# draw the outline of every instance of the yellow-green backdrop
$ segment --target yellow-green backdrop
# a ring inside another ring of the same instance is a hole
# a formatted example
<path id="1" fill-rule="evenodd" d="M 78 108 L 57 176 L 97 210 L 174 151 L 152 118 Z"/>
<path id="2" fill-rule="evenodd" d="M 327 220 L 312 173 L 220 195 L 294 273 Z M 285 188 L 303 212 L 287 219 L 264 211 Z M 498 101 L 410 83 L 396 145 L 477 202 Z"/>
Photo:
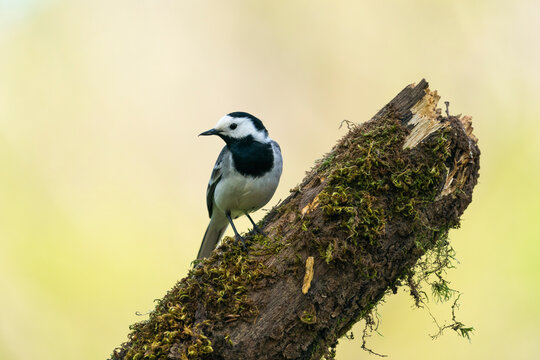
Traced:
<path id="1" fill-rule="evenodd" d="M 382 325 L 367 345 L 393 359 L 539 359 L 540 319 L 540 124 L 540 4 L 537 0 L 401 1 L 191 1 L 131 0 L 109 1 L 0 0 L 0 359 L 103 359 L 127 337 L 128 326 L 153 308 L 153 302 L 185 274 L 197 251 L 206 225 L 205 190 L 210 171 L 222 143 L 216 138 L 197 138 L 197 134 L 212 127 L 221 116 L 232 111 L 247 111 L 260 117 L 283 149 L 285 165 L 281 184 L 270 206 L 286 196 L 315 160 L 323 155 L 345 131 L 338 129 L 341 120 L 366 121 L 404 86 L 425 77 L 450 105 L 450 112 L 472 115 L 482 153 L 480 178 L 472 203 L 463 216 L 461 229 L 451 231 L 450 238 L 461 264 L 449 274 L 453 287 L 463 292 L 458 318 L 477 329 L 470 343 L 450 332 L 435 342 L 428 336 L 437 330 L 427 311 L 415 310 L 404 289 L 378 308 Z M 359 349 L 361 326 L 356 326 L 356 340 L 340 340 L 338 360 L 371 358 Z M 441 323 L 450 317 L 449 306 L 429 304 Z"/>

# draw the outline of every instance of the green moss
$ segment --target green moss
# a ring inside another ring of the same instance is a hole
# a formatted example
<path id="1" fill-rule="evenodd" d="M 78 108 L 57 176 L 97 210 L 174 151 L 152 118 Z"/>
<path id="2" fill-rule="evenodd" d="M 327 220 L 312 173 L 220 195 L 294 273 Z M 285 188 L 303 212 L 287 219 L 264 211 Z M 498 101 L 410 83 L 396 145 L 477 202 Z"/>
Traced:
<path id="1" fill-rule="evenodd" d="M 224 323 L 243 319 L 254 318 L 259 312 L 248 297 L 247 289 L 264 276 L 270 275 L 270 271 L 252 257 L 248 258 L 246 252 L 234 244 L 231 238 L 226 238 L 223 245 L 229 248 L 213 255 L 210 259 L 205 260 L 205 267 L 196 267 L 190 271 L 188 277 L 179 282 L 164 298 L 158 301 L 156 308 L 150 315 L 149 319 L 131 326 L 130 341 L 114 351 L 112 359 L 155 359 L 166 358 L 170 353 L 182 359 L 202 359 L 213 352 L 212 345 L 206 334 L 210 333 L 214 327 Z M 258 234 L 253 241 L 264 246 L 266 239 Z M 199 313 L 198 318 L 204 318 L 204 321 L 196 321 L 195 317 Z"/>
<path id="2" fill-rule="evenodd" d="M 318 166 L 317 171 L 323 171 L 330 167 L 330 166 L 334 160 L 335 156 L 333 153 L 326 155 L 321 161 L 320 159 Z"/>
<path id="3" fill-rule="evenodd" d="M 328 248 L 327 246 L 325 253 L 324 251 L 323 258 L 324 258 L 326 263 L 328 264 L 332 261 L 333 257 L 332 255 L 333 247 L 333 243 L 328 243 Z"/>
<path id="4" fill-rule="evenodd" d="M 300 317 L 300 319 L 303 323 L 308 324 L 315 324 L 317 321 L 316 313 L 314 308 L 313 308 L 308 311 L 309 310 L 305 310 Z"/>
<path id="5" fill-rule="evenodd" d="M 413 227 L 419 228 L 423 226 L 418 215 L 422 205 L 433 201 L 438 191 L 438 187 L 446 174 L 445 162 L 449 155 L 449 144 L 444 131 L 435 134 L 435 138 L 428 143 L 432 150 L 429 157 L 412 158 L 409 150 L 402 150 L 404 141 L 409 132 L 396 120 L 388 119 L 360 135 L 356 134 L 347 139 L 350 143 L 346 152 L 332 159 L 334 165 L 327 168 L 328 183 L 319 195 L 319 204 L 326 215 L 338 221 L 339 227 L 348 233 L 348 241 L 337 244 L 319 243 L 319 252 L 324 255 L 325 260 L 341 259 L 352 253 L 354 257 L 361 256 L 361 247 L 376 246 L 388 223 L 398 217 L 412 223 Z"/>
<path id="6" fill-rule="evenodd" d="M 459 291 L 450 287 L 450 283 L 446 278 L 446 272 L 455 267 L 455 252 L 448 242 L 448 228 L 443 228 L 433 232 L 433 239 L 420 239 L 420 246 L 423 248 L 431 244 L 429 248 L 415 266 L 407 275 L 407 285 L 414 300 L 417 307 L 426 308 L 437 327 L 439 331 L 431 338 L 438 338 L 446 329 L 452 329 L 459 335 L 469 340 L 475 328 L 466 325 L 457 319 L 456 311 L 459 306 L 458 301 L 461 295 Z M 428 305 L 429 301 L 428 293 L 420 289 L 428 286 L 431 290 L 431 298 L 438 303 L 448 302 L 449 300 L 454 299 L 451 309 L 451 322 L 448 324 L 440 325 L 431 312 Z"/>
<path id="7" fill-rule="evenodd" d="M 355 127 L 343 142 L 345 149 L 327 161 L 323 161 L 318 169 L 327 180 L 323 191 L 318 195 L 319 205 L 324 213 L 335 226 L 337 231 L 345 231 L 348 235 L 346 241 L 336 241 L 329 237 L 321 239 L 315 236 L 313 240 L 322 258 L 328 263 L 341 262 L 356 263 L 360 276 L 370 279 L 376 279 L 378 275 L 377 269 L 372 267 L 369 260 L 364 263 L 364 257 L 369 257 L 378 252 L 377 248 L 389 224 L 398 225 L 404 237 L 415 236 L 414 241 L 418 256 L 425 254 L 412 270 L 408 270 L 409 284 L 414 284 L 410 291 L 419 298 L 418 305 L 422 305 L 426 292 L 419 289 L 420 282 L 430 287 L 433 298 L 440 302 L 450 300 L 456 293 L 445 278 L 446 270 L 453 267 L 454 252 L 447 240 L 448 230 L 459 225 L 452 223 L 440 228 L 432 228 L 422 211 L 433 204 L 444 182 L 451 153 L 448 129 L 443 128 L 432 134 L 413 150 L 402 148 L 409 131 L 397 120 L 387 119 L 370 127 Z M 456 320 L 449 326 L 466 338 L 472 330 Z M 375 304 L 371 304 L 360 314 L 360 318 L 369 318 L 371 310 Z M 401 280 L 397 280 L 389 289 L 395 292 Z"/>
<path id="8" fill-rule="evenodd" d="M 258 246 L 252 248 L 252 250 L 250 250 L 250 254 L 254 256 L 258 256 L 275 254 L 279 253 L 283 249 L 285 245 L 282 239 L 283 237 L 280 233 L 271 238 L 258 234 L 253 236 L 252 242 Z"/>

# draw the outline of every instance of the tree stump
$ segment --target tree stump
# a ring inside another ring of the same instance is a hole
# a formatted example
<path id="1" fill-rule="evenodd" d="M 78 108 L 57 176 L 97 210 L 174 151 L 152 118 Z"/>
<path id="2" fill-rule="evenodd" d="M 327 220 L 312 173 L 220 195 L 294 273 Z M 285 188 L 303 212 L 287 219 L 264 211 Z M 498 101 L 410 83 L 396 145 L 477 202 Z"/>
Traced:
<path id="1" fill-rule="evenodd" d="M 411 284 L 418 260 L 427 253 L 447 248 L 447 231 L 458 226 L 460 217 L 470 202 L 478 177 L 480 152 L 468 116 L 452 116 L 437 109 L 438 96 L 423 79 L 416 85 L 407 86 L 369 121 L 360 125 L 349 123 L 349 131 L 324 158 L 320 160 L 284 201 L 270 211 L 260 223 L 267 236 L 248 234 L 248 253 L 227 237 L 211 257 L 196 266 L 160 300 L 148 320 L 132 325 L 128 341 L 113 351 L 112 359 L 320 359 L 355 323 L 369 315 L 370 311 L 385 294 L 393 292 L 403 283 Z M 438 257 L 435 261 L 443 267 L 445 259 Z"/>

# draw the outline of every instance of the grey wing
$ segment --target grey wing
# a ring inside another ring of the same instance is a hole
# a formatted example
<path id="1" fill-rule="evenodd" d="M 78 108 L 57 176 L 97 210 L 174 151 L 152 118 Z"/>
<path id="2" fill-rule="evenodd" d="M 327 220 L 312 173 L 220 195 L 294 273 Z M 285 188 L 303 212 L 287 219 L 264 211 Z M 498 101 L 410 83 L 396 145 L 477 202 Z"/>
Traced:
<path id="1" fill-rule="evenodd" d="M 281 170 L 279 170 L 281 174 L 283 163 L 282 155 L 281 153 L 281 149 L 278 143 L 277 142 L 272 140 L 271 142 L 274 147 L 274 149 L 278 151 L 276 151 L 278 156 L 277 157 L 275 160 L 275 165 Z"/>
<path id="2" fill-rule="evenodd" d="M 206 197 L 209 216 L 211 218 L 212 216 L 213 204 L 215 189 L 217 185 L 221 179 L 222 175 L 222 168 L 223 160 L 228 150 L 227 150 L 226 145 L 221 151 L 217 159 L 215 164 L 208 184 L 207 191 L 207 197 Z"/>
<path id="3" fill-rule="evenodd" d="M 276 147 L 277 147 L 278 150 L 281 155 L 281 149 L 279 145 L 276 141 L 272 140 L 271 143 Z"/>

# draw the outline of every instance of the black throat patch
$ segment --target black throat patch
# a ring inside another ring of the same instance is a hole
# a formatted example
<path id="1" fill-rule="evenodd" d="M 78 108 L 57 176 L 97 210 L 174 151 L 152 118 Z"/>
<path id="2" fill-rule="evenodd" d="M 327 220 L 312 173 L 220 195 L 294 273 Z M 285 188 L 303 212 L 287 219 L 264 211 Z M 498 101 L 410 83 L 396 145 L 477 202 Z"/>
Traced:
<path id="1" fill-rule="evenodd" d="M 272 169 L 274 158 L 273 151 L 271 143 L 262 143 L 255 141 L 251 135 L 240 139 L 225 138 L 225 140 L 232 154 L 233 161 L 236 169 L 242 175 L 247 176 L 260 177 Z"/>

